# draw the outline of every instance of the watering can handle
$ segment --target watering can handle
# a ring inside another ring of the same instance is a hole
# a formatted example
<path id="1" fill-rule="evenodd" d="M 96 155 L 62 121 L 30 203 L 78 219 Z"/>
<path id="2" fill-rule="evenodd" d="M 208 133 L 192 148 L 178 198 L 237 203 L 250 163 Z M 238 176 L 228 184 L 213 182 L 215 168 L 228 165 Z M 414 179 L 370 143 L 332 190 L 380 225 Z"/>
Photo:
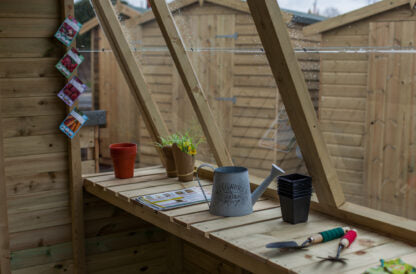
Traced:
<path id="1" fill-rule="evenodd" d="M 201 184 L 200 181 L 198 173 L 200 168 L 205 167 L 209 167 L 213 169 L 215 172 L 215 167 L 211 166 L 213 165 L 207 164 L 202 164 L 197 168 L 196 172 L 196 176 L 199 186 L 200 187 L 204 197 L 209 207 L 210 205 L 210 204 L 203 189 Z"/>

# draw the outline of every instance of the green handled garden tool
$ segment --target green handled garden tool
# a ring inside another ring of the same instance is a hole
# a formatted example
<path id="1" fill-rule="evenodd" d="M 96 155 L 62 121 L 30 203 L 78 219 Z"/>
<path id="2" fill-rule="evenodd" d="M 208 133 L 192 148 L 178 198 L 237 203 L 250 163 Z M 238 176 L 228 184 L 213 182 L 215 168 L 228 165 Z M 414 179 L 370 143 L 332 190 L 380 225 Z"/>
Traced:
<path id="1" fill-rule="evenodd" d="M 355 240 L 357 236 L 357 231 L 354 229 L 350 230 L 342 237 L 342 238 L 338 246 L 337 253 L 335 257 L 331 256 L 326 257 L 328 258 L 317 257 L 323 260 L 321 261 L 339 262 L 345 264 L 347 259 L 345 258 L 340 258 L 341 251 L 344 249 L 349 247 Z"/>
<path id="2" fill-rule="evenodd" d="M 338 227 L 333 229 L 321 232 L 318 233 L 307 238 L 306 242 L 305 240 L 301 245 L 299 245 L 294 241 L 290 241 L 270 243 L 266 245 L 267 248 L 271 248 L 292 249 L 301 249 L 306 248 L 313 244 L 321 243 L 330 241 L 336 239 L 340 238 L 345 235 L 345 233 L 350 229 L 347 227 Z"/>

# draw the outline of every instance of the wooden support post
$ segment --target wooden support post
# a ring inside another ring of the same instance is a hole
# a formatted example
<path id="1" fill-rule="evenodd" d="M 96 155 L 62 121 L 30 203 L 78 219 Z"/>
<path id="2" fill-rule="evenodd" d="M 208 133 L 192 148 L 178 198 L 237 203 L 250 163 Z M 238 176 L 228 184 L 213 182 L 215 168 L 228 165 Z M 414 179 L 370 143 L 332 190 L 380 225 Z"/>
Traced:
<path id="1" fill-rule="evenodd" d="M 338 207 L 345 202 L 343 191 L 337 177 L 336 171 L 333 166 L 319 126 L 315 111 L 301 70 L 296 59 L 286 27 L 279 7 L 276 0 L 248 0 L 248 4 L 259 35 L 266 53 L 270 65 L 294 132 L 310 175 L 312 176 L 319 202 L 329 206 Z"/>
<path id="2" fill-rule="evenodd" d="M 168 256 L 167 260 L 169 271 L 169 273 L 183 273 L 183 263 L 184 259 L 183 254 L 183 240 L 175 235 L 169 233 L 168 238 Z"/>
<path id="3" fill-rule="evenodd" d="M 161 30 L 163 36 L 171 54 L 188 95 L 203 130 L 208 143 L 214 155 L 216 161 L 219 166 L 233 165 L 231 157 L 225 143 L 224 139 L 219 130 L 201 85 L 191 63 L 190 59 L 185 50 L 185 46 L 181 36 L 177 28 L 173 17 L 165 0 L 150 0 L 153 12 Z"/>
<path id="4" fill-rule="evenodd" d="M 72 228 L 71 232 L 72 238 L 72 251 L 74 263 L 74 273 L 81 274 L 86 273 L 85 246 L 84 216 L 83 211 L 83 188 L 82 173 L 81 154 L 80 139 L 79 134 L 68 140 L 69 170 L 69 186 L 70 200 L 71 218 Z M 63 19 L 70 15 L 74 17 L 74 7 L 73 0 L 62 0 Z M 71 108 L 67 107 L 67 112 L 71 112 Z M 71 47 L 75 47 L 74 43 Z M 66 53 L 67 48 L 64 48 Z M 76 107 L 79 104 L 75 104 Z"/>
<path id="5" fill-rule="evenodd" d="M 120 68 L 136 102 L 142 115 L 153 142 L 160 142 L 160 136 L 168 136 L 169 132 L 147 86 L 143 75 L 130 48 L 127 40 L 124 35 L 116 14 L 109 0 L 92 0 L 96 15 L 100 22 L 102 28 L 117 60 Z M 163 163 L 164 161 L 164 155 L 161 149 L 157 149 Z M 121 123 L 124 121 L 118 121 Z"/>
<path id="6" fill-rule="evenodd" d="M 0 127 L 0 274 L 7 274 L 11 273 L 10 258 L 10 249 L 9 236 L 8 221 L 7 198 L 7 191 L 5 177 L 4 157 L 3 148 L 3 127 Z M 1 109 L 0 107 L 0 121 L 2 120 Z M 1 97 L 0 102 L 1 104 Z"/>

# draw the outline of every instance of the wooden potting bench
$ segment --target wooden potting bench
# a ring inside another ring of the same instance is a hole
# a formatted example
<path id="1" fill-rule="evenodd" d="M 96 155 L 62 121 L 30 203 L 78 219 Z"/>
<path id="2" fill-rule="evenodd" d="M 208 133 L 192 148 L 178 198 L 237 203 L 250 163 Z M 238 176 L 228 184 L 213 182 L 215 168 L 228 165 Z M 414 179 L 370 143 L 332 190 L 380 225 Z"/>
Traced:
<path id="1" fill-rule="evenodd" d="M 202 248 L 234 263 L 254 273 L 360 273 L 372 266 L 378 265 L 380 259 L 392 259 L 400 257 L 408 263 L 416 265 L 416 248 L 405 243 L 371 231 L 364 228 L 358 228 L 358 237 L 351 247 L 342 252 L 342 256 L 348 259 L 347 264 L 322 262 L 319 257 L 325 257 L 329 255 L 335 255 L 338 244 L 337 240 L 312 246 L 305 250 L 291 252 L 268 249 L 264 246 L 271 242 L 293 240 L 300 242 L 305 239 L 308 235 L 339 226 L 348 226 L 356 228 L 353 224 L 344 222 L 324 214 L 311 211 L 308 222 L 294 225 L 283 222 L 278 200 L 272 197 L 273 190 L 254 205 L 254 213 L 241 217 L 222 217 L 211 215 L 208 210 L 208 205 L 204 203 L 165 211 L 156 211 L 137 202 L 135 198 L 141 195 L 151 194 L 182 189 L 198 185 L 196 181 L 181 183 L 175 178 L 167 178 L 164 167 L 159 166 L 146 168 L 136 169 L 134 177 L 130 179 L 116 179 L 112 173 L 105 173 L 89 175 L 84 178 L 84 188 L 90 193 L 128 212 Z M 212 182 L 208 179 L 204 179 L 202 184 L 209 188 Z"/>

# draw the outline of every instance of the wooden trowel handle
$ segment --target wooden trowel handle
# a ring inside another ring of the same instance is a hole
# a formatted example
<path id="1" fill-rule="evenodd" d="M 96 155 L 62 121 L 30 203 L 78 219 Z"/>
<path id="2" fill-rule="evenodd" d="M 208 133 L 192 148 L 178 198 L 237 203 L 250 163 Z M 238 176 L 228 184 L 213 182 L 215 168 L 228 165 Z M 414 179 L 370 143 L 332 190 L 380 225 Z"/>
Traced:
<path id="1" fill-rule="evenodd" d="M 321 232 L 318 233 L 309 237 L 311 245 L 312 244 L 320 243 L 323 242 L 327 242 L 336 239 L 340 238 L 345 235 L 345 233 L 350 229 L 347 227 L 338 227 L 333 229 Z"/>

